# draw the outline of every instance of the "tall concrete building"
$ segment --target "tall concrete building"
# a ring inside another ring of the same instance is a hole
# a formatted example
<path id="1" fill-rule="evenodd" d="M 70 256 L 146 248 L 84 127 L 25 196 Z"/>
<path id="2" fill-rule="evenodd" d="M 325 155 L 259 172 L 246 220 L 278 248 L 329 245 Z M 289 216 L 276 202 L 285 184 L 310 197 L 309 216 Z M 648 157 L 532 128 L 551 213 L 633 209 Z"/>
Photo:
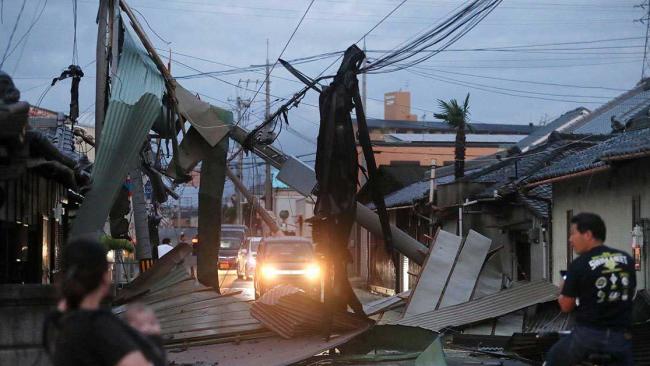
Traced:
<path id="1" fill-rule="evenodd" d="M 384 98 L 384 119 L 389 120 L 417 121 L 417 115 L 411 113 L 411 96 L 409 91 L 398 91 L 396 92 L 385 93 Z"/>

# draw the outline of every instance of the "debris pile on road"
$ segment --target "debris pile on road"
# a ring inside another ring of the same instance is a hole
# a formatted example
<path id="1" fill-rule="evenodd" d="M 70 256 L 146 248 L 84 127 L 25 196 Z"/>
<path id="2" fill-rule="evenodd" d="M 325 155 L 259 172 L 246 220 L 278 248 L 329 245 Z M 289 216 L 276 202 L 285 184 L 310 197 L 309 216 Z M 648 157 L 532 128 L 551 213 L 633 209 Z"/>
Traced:
<path id="1" fill-rule="evenodd" d="M 311 297 L 303 291 L 293 286 L 283 285 L 271 289 L 252 304 L 250 312 L 253 317 L 261 322 L 264 326 L 286 339 L 293 338 L 300 335 L 323 332 L 326 309 L 325 305 Z M 355 314 L 344 311 L 339 311 L 331 314 L 332 318 L 332 332 L 339 332 L 360 329 L 368 326 L 370 321 Z"/>

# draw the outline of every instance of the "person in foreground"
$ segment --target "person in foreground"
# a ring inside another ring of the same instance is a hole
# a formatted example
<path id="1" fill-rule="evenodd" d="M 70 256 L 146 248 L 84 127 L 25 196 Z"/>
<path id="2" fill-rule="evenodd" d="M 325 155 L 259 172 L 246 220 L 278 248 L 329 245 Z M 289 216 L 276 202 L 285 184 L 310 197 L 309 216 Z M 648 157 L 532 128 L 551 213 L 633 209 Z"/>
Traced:
<path id="1" fill-rule="evenodd" d="M 597 353 L 610 355 L 613 359 L 609 365 L 634 365 L 628 328 L 631 324 L 633 298 L 635 294 L 636 280 L 634 262 L 631 256 L 624 252 L 604 245 L 606 234 L 605 222 L 597 215 L 590 213 L 580 213 L 572 218 L 570 230 L 570 244 L 580 256 L 570 264 L 563 282 L 558 302 L 562 311 L 567 313 L 574 311 L 576 324 L 570 335 L 559 340 L 547 353 L 545 364 L 549 366 L 574 365 L 587 360 L 589 355 Z"/>
<path id="2" fill-rule="evenodd" d="M 107 310 L 100 308 L 100 303 L 109 293 L 111 281 L 105 249 L 98 241 L 85 239 L 70 242 L 64 250 L 64 262 L 66 271 L 61 285 L 62 299 L 59 305 L 60 316 L 56 322 L 57 330 L 52 357 L 54 366 L 72 365 L 133 366 L 159 365 L 156 355 L 151 353 L 145 338 L 140 336 L 135 330 Z"/>

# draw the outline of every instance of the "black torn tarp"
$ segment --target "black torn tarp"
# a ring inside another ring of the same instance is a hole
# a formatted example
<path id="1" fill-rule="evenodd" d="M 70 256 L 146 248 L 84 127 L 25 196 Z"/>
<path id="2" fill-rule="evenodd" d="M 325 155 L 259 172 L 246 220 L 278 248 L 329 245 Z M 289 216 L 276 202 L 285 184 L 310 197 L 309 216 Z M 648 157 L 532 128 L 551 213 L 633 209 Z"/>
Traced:
<path id="1" fill-rule="evenodd" d="M 347 244 L 356 213 L 358 177 L 358 166 L 355 137 L 350 113 L 354 107 L 359 125 L 359 141 L 362 146 L 370 175 L 370 187 L 376 187 L 377 172 L 359 92 L 357 75 L 365 54 L 355 44 L 346 50 L 340 67 L 332 83 L 323 89 L 319 99 L 320 121 L 315 168 L 317 181 L 314 229 L 315 240 L 327 257 L 329 275 L 324 290 L 326 302 L 332 310 L 350 306 L 355 313 L 364 314 L 363 307 L 354 293 L 347 277 L 347 263 L 350 259 Z M 378 208 L 385 243 L 391 248 L 391 235 L 383 198 L 379 191 L 373 188 L 373 199 Z M 325 319 L 326 324 L 331 323 L 331 319 Z"/>

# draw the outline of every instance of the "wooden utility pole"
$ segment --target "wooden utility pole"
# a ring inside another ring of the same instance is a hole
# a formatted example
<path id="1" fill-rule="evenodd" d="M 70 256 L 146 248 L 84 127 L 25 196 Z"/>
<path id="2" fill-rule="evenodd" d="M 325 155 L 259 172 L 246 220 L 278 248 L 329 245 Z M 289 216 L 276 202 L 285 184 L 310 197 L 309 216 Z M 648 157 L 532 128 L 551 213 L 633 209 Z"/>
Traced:
<path id="1" fill-rule="evenodd" d="M 268 211 L 273 211 L 273 189 L 272 184 L 271 165 L 268 161 L 265 166 L 265 206 Z M 265 108 L 265 120 L 268 120 L 271 114 L 270 111 L 270 64 L 268 55 L 269 51 L 269 44 L 267 38 L 267 51 L 266 64 L 265 71 L 266 69 L 265 85 L 266 89 Z"/>
<path id="2" fill-rule="evenodd" d="M 257 211 L 264 222 L 268 225 L 270 229 L 273 234 L 281 233 L 280 229 L 276 222 L 273 218 L 264 208 L 256 198 L 248 191 L 244 185 L 232 171 L 229 167 L 226 171 L 227 176 L 233 183 L 238 191 L 242 193 L 251 204 L 252 208 Z"/>
<path id="3" fill-rule="evenodd" d="M 106 107 L 106 98 L 108 66 L 107 45 L 107 33 L 109 0 L 100 0 L 98 12 L 98 26 L 96 50 L 96 75 L 95 110 L 95 137 L 96 149 L 98 148 L 102 130 Z"/>

